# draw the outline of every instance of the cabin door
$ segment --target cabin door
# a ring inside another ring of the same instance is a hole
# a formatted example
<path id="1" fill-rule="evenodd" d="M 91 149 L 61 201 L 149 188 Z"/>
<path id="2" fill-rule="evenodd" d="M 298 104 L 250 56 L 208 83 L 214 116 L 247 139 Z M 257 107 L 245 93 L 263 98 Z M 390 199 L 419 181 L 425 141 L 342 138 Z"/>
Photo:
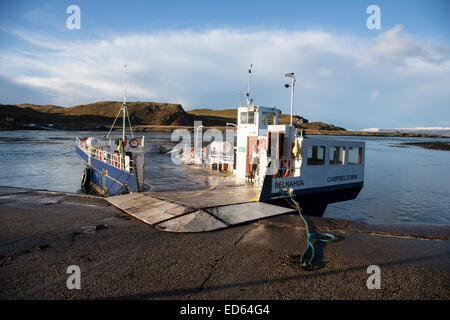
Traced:
<path id="1" fill-rule="evenodd" d="M 267 150 L 268 156 L 279 159 L 283 157 L 284 143 L 284 133 L 282 132 L 273 132 L 269 131 L 268 136 L 268 142 L 267 144 L 268 148 Z M 273 146 L 272 143 L 276 143 Z M 273 156 L 272 152 L 274 152 Z"/>
<path id="2" fill-rule="evenodd" d="M 250 174 L 252 162 L 251 158 L 254 151 L 257 155 L 258 153 L 257 144 L 258 138 L 257 136 L 249 136 L 247 137 L 246 160 L 246 172 L 245 176 L 250 178 Z"/>

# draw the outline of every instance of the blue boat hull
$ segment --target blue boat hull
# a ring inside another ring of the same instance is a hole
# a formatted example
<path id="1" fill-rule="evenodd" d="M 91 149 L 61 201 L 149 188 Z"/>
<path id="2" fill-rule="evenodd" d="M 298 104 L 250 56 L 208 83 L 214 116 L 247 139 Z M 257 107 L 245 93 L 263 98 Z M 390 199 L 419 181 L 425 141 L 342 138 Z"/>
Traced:
<path id="1" fill-rule="evenodd" d="M 106 196 L 112 196 L 132 192 L 138 192 L 137 180 L 135 174 L 118 168 L 108 164 L 93 157 L 91 157 L 86 153 L 77 145 L 76 147 L 76 151 L 78 155 L 85 164 L 88 167 L 92 168 L 91 183 L 92 189 L 98 194 Z"/>
<path id="2" fill-rule="evenodd" d="M 355 199 L 363 187 L 363 182 L 355 182 L 357 183 L 352 183 L 330 186 L 296 190 L 295 192 L 294 199 L 301 204 L 302 210 L 302 214 L 322 217 L 324 214 L 328 204 Z M 282 193 L 271 193 L 271 188 L 273 176 L 268 175 L 264 181 L 259 201 L 289 208 L 291 208 L 291 206 Z"/>

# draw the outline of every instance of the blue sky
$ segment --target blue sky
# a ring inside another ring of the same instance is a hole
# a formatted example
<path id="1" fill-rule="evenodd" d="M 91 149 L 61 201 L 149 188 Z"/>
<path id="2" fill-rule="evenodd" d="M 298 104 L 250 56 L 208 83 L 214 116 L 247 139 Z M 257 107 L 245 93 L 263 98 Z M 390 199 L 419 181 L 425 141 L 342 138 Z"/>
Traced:
<path id="1" fill-rule="evenodd" d="M 235 107 L 239 102 L 239 91 L 246 91 L 248 64 L 254 63 L 253 96 L 257 104 L 280 107 L 283 112 L 289 113 L 289 91 L 283 88 L 285 72 L 293 72 L 297 75 L 295 112 L 313 121 L 323 121 L 353 129 L 380 127 L 450 126 L 450 1 L 322 1 L 117 1 L 4 1 L 0 2 L 0 103 L 31 103 L 69 106 L 103 100 L 121 100 L 121 69 L 125 62 L 129 67 L 129 100 L 179 102 L 185 109 Z M 381 8 L 381 30 L 369 30 L 366 26 L 366 8 L 373 3 Z M 81 30 L 66 29 L 66 8 L 74 3 L 81 8 Z"/>

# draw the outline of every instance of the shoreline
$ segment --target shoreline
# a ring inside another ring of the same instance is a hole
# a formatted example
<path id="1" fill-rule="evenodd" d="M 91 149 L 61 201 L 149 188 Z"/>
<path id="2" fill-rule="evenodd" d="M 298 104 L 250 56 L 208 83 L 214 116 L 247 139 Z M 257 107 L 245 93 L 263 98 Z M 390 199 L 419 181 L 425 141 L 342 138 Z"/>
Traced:
<path id="1" fill-rule="evenodd" d="M 434 142 L 404 142 L 397 146 L 399 146 L 403 147 L 404 146 L 416 146 L 421 147 L 426 149 L 439 150 L 446 151 L 450 151 L 450 142 L 436 141 L 432 141 Z"/>
<path id="2" fill-rule="evenodd" d="M 324 130 L 304 129 L 306 135 L 315 135 L 351 136 L 383 137 L 403 137 L 426 138 L 436 138 L 449 139 L 450 137 L 436 134 L 419 133 L 411 132 L 377 132 L 355 131 L 331 130 Z M 171 132 L 177 129 L 186 129 L 190 131 L 194 130 L 194 126 L 173 126 L 151 125 L 140 125 L 132 127 L 133 132 Z M 109 131 L 110 128 L 105 127 L 87 128 L 69 128 L 41 127 L 23 127 L 21 128 L 4 130 L 0 128 L 0 132 L 27 130 L 58 131 L 68 131 L 66 132 L 75 131 Z M 234 127 L 218 126 L 205 126 L 204 129 L 216 129 L 222 131 L 229 129 L 234 129 Z M 119 131 L 122 129 L 118 127 L 112 131 Z"/>

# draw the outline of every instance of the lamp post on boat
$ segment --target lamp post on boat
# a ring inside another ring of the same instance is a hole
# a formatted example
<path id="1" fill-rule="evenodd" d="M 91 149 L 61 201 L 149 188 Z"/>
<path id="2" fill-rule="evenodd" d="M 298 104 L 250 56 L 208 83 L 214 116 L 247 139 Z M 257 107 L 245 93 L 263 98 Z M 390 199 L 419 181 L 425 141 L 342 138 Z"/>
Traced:
<path id="1" fill-rule="evenodd" d="M 247 97 L 247 107 L 249 107 L 253 101 L 250 96 L 251 80 L 251 75 L 253 64 L 251 64 L 248 71 L 249 75 L 248 82 L 248 90 L 246 95 Z"/>
<path id="2" fill-rule="evenodd" d="M 295 78 L 294 73 L 288 73 L 284 76 L 291 79 L 291 84 L 285 84 L 285 87 L 288 88 L 290 87 L 291 89 L 291 109 L 290 124 L 292 127 L 293 123 L 293 110 L 294 94 Z"/>

